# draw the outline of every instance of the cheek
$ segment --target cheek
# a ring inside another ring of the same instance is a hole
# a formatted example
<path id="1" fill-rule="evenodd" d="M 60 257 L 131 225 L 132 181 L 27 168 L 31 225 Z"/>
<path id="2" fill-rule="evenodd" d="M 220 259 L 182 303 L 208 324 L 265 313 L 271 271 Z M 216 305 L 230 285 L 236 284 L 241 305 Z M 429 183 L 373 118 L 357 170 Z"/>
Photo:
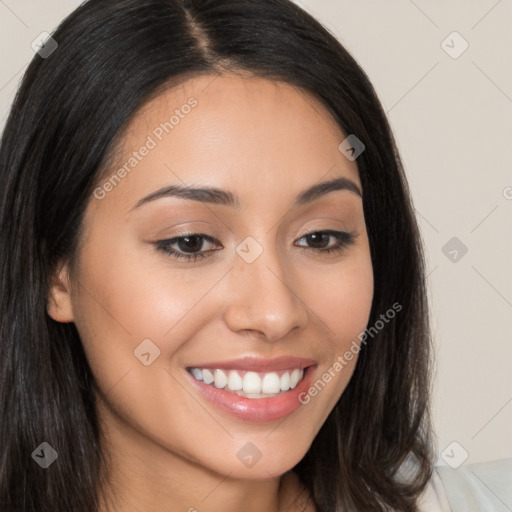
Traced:
<path id="1" fill-rule="evenodd" d="M 107 230 L 104 224 L 102 231 L 90 239 L 82 254 L 82 266 L 79 279 L 79 292 L 73 301 L 75 320 L 89 364 L 101 390 L 113 400 L 115 395 L 133 421 L 146 415 L 134 411 L 162 411 L 162 405 L 158 400 L 170 400 L 187 411 L 190 407 L 168 370 L 175 371 L 181 360 L 182 347 L 186 351 L 190 341 L 202 329 L 214 321 L 219 312 L 219 283 L 230 267 L 221 265 L 187 266 L 174 263 L 170 256 L 155 251 L 152 247 Z M 152 395 L 138 392 L 144 389 L 153 389 Z M 131 397 L 125 402 L 123 393 Z M 215 357 L 215 353 L 204 357 Z"/>
<path id="2" fill-rule="evenodd" d="M 369 318 L 373 297 L 373 272 L 370 255 L 366 245 L 338 265 L 334 265 L 331 269 L 327 268 L 315 274 L 307 284 L 307 288 L 304 292 L 304 297 L 308 297 L 308 304 L 323 322 L 337 355 L 345 351 L 347 346 L 366 328 Z"/>
<path id="3" fill-rule="evenodd" d="M 104 226 L 102 232 L 92 235 L 81 256 L 81 265 L 76 294 L 73 298 L 75 323 L 79 332 L 92 370 L 104 391 L 115 385 L 127 372 L 146 368 L 139 358 L 137 349 L 144 341 L 143 347 L 149 347 L 150 359 L 156 366 L 160 355 L 171 354 L 177 349 L 174 343 L 176 328 L 197 300 L 184 283 L 167 275 L 162 270 L 165 264 L 165 257 L 151 255 L 151 247 L 143 250 Z"/>
<path id="4" fill-rule="evenodd" d="M 150 251 L 132 249 L 117 239 L 113 244 L 98 240 L 90 242 L 83 254 L 79 288 L 80 292 L 73 300 L 76 325 L 82 340 L 87 359 L 103 396 L 99 402 L 108 425 L 113 424 L 111 418 L 120 417 L 147 434 L 154 435 L 178 452 L 182 449 L 179 441 L 189 436 L 193 439 L 204 437 L 204 427 L 189 420 L 202 413 L 177 380 L 169 363 L 180 349 L 208 319 L 202 298 L 225 271 L 217 270 L 195 275 L 194 280 L 183 278 L 185 271 L 167 264 L 165 255 L 150 255 Z M 222 436 L 224 431 L 214 421 L 207 424 L 212 436 Z"/>
<path id="5" fill-rule="evenodd" d="M 84 312 L 83 317 L 94 318 L 108 336 L 123 337 L 134 342 L 146 338 L 169 339 L 174 328 L 191 311 L 211 285 L 218 279 L 214 273 L 221 275 L 220 270 L 204 274 L 200 270 L 191 272 L 185 265 L 181 267 L 171 262 L 170 257 L 158 252 L 148 243 L 137 242 L 126 235 L 112 234 L 109 238 L 109 231 L 104 229 L 89 241 L 87 249 L 82 255 L 83 262 L 80 280 L 84 285 L 80 287 L 80 302 L 77 307 Z"/>
<path id="6" fill-rule="evenodd" d="M 325 313 L 329 323 L 340 346 L 337 351 L 343 350 L 348 338 L 353 341 L 366 328 L 370 313 L 373 297 L 373 278 L 371 266 L 358 264 L 352 268 L 348 268 L 337 277 L 333 276 L 329 292 L 330 301 L 324 300 Z"/>
<path id="7" fill-rule="evenodd" d="M 319 339 L 322 345 L 320 349 L 324 356 L 323 363 L 306 395 L 302 398 L 311 410 L 318 409 L 322 423 L 331 412 L 351 379 L 357 362 L 361 337 L 367 327 L 373 299 L 374 286 L 372 265 L 368 248 L 366 246 L 324 274 L 316 272 L 314 282 L 310 280 L 304 288 L 303 297 L 308 297 L 308 305 L 321 321 L 325 338 Z"/>

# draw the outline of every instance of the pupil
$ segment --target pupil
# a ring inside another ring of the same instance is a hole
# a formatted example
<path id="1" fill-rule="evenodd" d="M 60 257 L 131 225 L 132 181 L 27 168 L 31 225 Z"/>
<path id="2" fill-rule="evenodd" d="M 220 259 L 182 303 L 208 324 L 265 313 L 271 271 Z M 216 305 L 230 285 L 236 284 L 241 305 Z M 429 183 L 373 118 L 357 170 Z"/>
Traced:
<path id="1" fill-rule="evenodd" d="M 184 237 L 178 241 L 178 245 L 181 245 L 180 250 L 183 250 L 185 252 L 195 252 L 200 250 L 202 246 L 202 241 L 201 237 L 196 235 Z M 185 248 L 183 248 L 182 244 L 185 244 Z M 190 240 L 192 243 L 190 244 Z"/>
<path id="2" fill-rule="evenodd" d="M 324 247 L 329 244 L 328 243 L 330 235 L 326 233 L 314 233 L 306 236 L 308 236 L 308 242 L 314 242 L 310 244 L 314 247 L 320 247 L 320 248 Z M 322 239 L 325 243 L 324 244 L 320 243 L 318 245 L 318 241 Z"/>

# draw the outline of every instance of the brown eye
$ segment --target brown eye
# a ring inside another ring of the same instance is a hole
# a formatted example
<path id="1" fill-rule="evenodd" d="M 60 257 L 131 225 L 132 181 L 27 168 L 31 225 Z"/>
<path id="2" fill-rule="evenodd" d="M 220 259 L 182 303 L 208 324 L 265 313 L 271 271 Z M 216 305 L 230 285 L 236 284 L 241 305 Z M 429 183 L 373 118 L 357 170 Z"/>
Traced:
<path id="1" fill-rule="evenodd" d="M 176 259 L 184 259 L 190 261 L 196 261 L 209 256 L 218 249 L 202 250 L 206 242 L 214 245 L 221 246 L 220 242 L 211 236 L 203 234 L 188 234 L 159 241 L 155 243 L 157 249 L 171 256 Z M 303 236 L 300 240 L 306 239 L 308 246 L 304 248 L 318 253 L 325 254 L 333 252 L 338 252 L 355 243 L 356 235 L 350 233 L 331 230 L 313 232 Z M 335 244 L 331 246 L 330 241 L 334 239 Z"/>
<path id="2" fill-rule="evenodd" d="M 308 243 L 309 247 L 307 248 L 316 252 L 323 253 L 327 253 L 341 251 L 347 247 L 353 245 L 355 242 L 356 235 L 351 233 L 331 230 L 323 230 L 325 231 L 320 231 L 309 233 L 300 239 L 301 240 L 305 239 Z M 334 246 L 329 247 L 329 242 L 333 237 L 336 242 Z"/>
<path id="3" fill-rule="evenodd" d="M 177 259 L 183 258 L 187 260 L 195 260 L 205 258 L 211 254 L 213 250 L 204 251 L 200 252 L 204 245 L 205 240 L 206 241 L 213 244 L 221 244 L 212 237 L 204 234 L 189 234 L 166 240 L 163 240 L 156 242 L 157 249 Z M 171 246 L 176 246 L 178 250 L 175 249 Z"/>

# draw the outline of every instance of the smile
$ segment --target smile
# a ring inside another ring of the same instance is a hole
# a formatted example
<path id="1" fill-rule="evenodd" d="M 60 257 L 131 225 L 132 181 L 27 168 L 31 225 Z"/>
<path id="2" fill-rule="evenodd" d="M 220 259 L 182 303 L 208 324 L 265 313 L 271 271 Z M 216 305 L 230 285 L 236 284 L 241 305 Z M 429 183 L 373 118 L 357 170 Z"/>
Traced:
<path id="1" fill-rule="evenodd" d="M 239 370 L 190 368 L 188 371 L 196 380 L 202 382 L 218 389 L 251 399 L 258 399 L 276 397 L 296 388 L 296 387 L 303 378 L 306 370 L 302 368 L 293 368 L 284 370 L 269 372 L 259 372 Z"/>

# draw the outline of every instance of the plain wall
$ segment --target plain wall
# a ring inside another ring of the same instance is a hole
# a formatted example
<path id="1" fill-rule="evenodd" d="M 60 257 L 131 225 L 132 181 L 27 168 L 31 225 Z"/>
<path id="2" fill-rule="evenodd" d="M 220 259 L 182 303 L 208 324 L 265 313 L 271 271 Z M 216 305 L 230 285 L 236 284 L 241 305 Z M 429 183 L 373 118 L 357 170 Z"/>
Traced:
<path id="1" fill-rule="evenodd" d="M 460 462 L 468 454 L 465 463 L 481 462 L 512 456 L 512 273 L 512 167 L 511 163 L 512 127 L 512 2 L 508 0 L 477 1 L 405 0 L 381 1 L 297 0 L 335 35 L 366 71 L 387 111 L 405 166 L 427 253 L 428 278 L 437 364 L 433 408 L 441 465 L 450 459 Z M 79 0 L 2 0 L 0 4 L 0 131 L 3 127 L 16 89 L 26 67 L 34 54 L 30 44 L 43 31 L 51 33 L 58 23 L 79 4 Z M 456 56 L 465 45 L 464 39 L 469 46 L 461 55 Z"/>

